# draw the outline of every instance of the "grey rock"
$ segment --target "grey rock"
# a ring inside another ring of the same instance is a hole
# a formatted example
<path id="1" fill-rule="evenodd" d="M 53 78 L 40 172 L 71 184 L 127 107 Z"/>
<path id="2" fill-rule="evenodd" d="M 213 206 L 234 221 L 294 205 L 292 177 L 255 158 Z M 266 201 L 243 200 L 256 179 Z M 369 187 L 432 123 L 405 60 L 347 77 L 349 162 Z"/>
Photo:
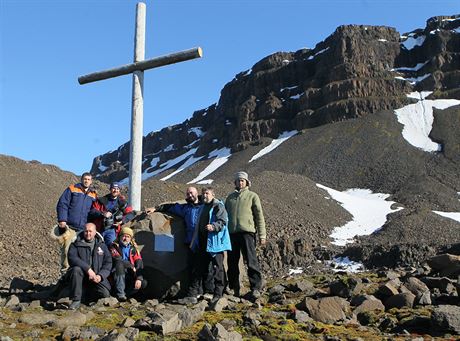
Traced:
<path id="1" fill-rule="evenodd" d="M 210 305 L 208 309 L 212 311 L 218 312 L 222 312 L 224 309 L 228 307 L 228 301 L 226 297 L 222 297 L 218 299 L 214 304 Z"/>
<path id="2" fill-rule="evenodd" d="M 61 336 L 63 340 L 72 340 L 79 339 L 80 335 L 80 328 L 76 326 L 67 326 Z"/>
<path id="3" fill-rule="evenodd" d="M 206 303 L 203 301 L 196 305 L 192 308 L 185 308 L 181 306 L 178 306 L 179 319 L 182 321 L 183 327 L 187 327 L 192 325 L 202 318 L 203 315 L 206 307 Z"/>
<path id="4" fill-rule="evenodd" d="M 379 300 L 372 296 L 371 297 L 365 300 L 359 305 L 353 311 L 356 315 L 362 312 L 365 312 L 378 310 L 385 311 L 385 307 L 383 303 Z"/>
<path id="5" fill-rule="evenodd" d="M 390 297 L 384 301 L 385 308 L 388 310 L 392 308 L 398 308 L 407 307 L 412 308 L 414 304 L 415 299 L 415 295 L 409 292 L 407 293 L 403 293 L 395 295 L 394 295 Z"/>
<path id="6" fill-rule="evenodd" d="M 331 295 L 335 296 L 339 296 L 345 298 L 349 298 L 353 295 L 359 294 L 363 288 L 362 280 L 359 278 L 350 277 L 352 278 L 343 279 L 343 278 L 330 283 L 329 287 Z"/>
<path id="7" fill-rule="evenodd" d="M 118 305 L 119 303 L 118 299 L 114 297 L 109 297 L 105 298 L 102 298 L 98 300 L 97 305 L 99 306 L 114 307 Z"/>
<path id="8" fill-rule="evenodd" d="M 19 319 L 19 322 L 24 323 L 31 325 L 44 325 L 49 324 L 53 322 L 58 318 L 57 316 L 53 314 L 43 313 L 28 313 L 30 314 L 26 314 L 22 315 Z"/>
<path id="9" fill-rule="evenodd" d="M 19 304 L 20 302 L 19 298 L 15 295 L 12 295 L 6 300 L 5 307 L 13 307 Z"/>
<path id="10" fill-rule="evenodd" d="M 309 316 L 307 312 L 301 310 L 297 310 L 297 308 L 294 313 L 292 315 L 292 319 L 298 323 L 308 323 L 313 322 L 313 319 Z"/>
<path id="11" fill-rule="evenodd" d="M 78 311 L 73 311 L 75 312 L 70 312 L 65 316 L 57 319 L 51 322 L 51 325 L 56 328 L 60 329 L 64 329 L 68 327 L 69 326 L 81 326 L 85 324 L 87 320 L 86 315 Z"/>
<path id="12" fill-rule="evenodd" d="M 125 318 L 123 322 L 121 324 L 122 327 L 130 327 L 134 325 L 135 324 L 135 320 L 129 317 Z"/>
<path id="13" fill-rule="evenodd" d="M 157 312 L 153 311 L 148 313 L 146 317 L 136 321 L 136 323 L 132 326 L 141 330 L 153 331 L 159 334 L 164 335 L 175 332 L 179 331 L 182 327 L 182 322 L 179 318 L 179 314 L 176 312 L 166 308 Z"/>
<path id="14" fill-rule="evenodd" d="M 330 324 L 345 320 L 347 316 L 345 313 L 349 311 L 349 303 L 342 298 L 338 297 L 327 297 L 316 300 L 309 298 L 305 298 L 304 302 L 306 310 L 313 319 L 317 321 Z"/>
<path id="15" fill-rule="evenodd" d="M 212 333 L 211 329 L 212 327 L 207 323 L 205 323 L 205 324 L 198 334 L 198 339 L 204 341 L 216 341 L 216 339 Z"/>
<path id="16" fill-rule="evenodd" d="M 434 308 L 431 317 L 431 323 L 433 328 L 440 331 L 453 333 L 460 334 L 460 306 L 445 305 L 441 305 Z"/>

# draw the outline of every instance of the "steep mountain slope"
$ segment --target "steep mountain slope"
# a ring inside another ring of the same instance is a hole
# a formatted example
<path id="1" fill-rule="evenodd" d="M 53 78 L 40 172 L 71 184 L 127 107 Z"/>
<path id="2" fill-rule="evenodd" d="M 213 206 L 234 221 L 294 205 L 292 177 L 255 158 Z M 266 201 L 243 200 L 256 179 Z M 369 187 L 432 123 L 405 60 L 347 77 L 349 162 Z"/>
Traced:
<path id="1" fill-rule="evenodd" d="M 219 155 L 236 157 L 236 153 L 245 149 L 251 144 L 260 142 L 264 137 L 277 138 L 283 131 L 300 130 L 372 114 L 385 110 L 394 110 L 415 101 L 405 95 L 411 92 L 425 90 L 434 91 L 431 98 L 460 98 L 459 82 L 460 22 L 458 16 L 446 17 L 435 17 L 428 20 L 426 27 L 401 36 L 394 28 L 350 25 L 339 27 L 333 34 L 311 50 L 305 49 L 294 52 L 280 52 L 264 58 L 248 70 L 239 74 L 222 89 L 219 102 L 194 113 L 190 119 L 180 124 L 150 133 L 144 138 L 143 165 L 144 177 L 156 176 L 160 178 L 173 175 L 200 160 L 212 159 Z M 127 179 L 129 144 L 125 143 L 114 151 L 94 158 L 92 170 L 102 181 Z M 187 181 L 196 178 L 192 176 Z"/>

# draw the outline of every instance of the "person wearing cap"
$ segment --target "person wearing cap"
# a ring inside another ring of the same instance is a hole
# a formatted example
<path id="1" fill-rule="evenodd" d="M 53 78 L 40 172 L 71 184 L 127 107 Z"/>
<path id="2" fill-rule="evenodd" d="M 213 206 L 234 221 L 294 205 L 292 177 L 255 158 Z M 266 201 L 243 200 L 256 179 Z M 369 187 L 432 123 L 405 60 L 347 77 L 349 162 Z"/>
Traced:
<path id="1" fill-rule="evenodd" d="M 235 191 L 228 195 L 225 202 L 225 206 L 227 211 L 229 220 L 228 224 L 230 235 L 232 250 L 228 252 L 228 269 L 227 273 L 230 288 L 234 290 L 235 296 L 239 296 L 240 289 L 239 276 L 239 267 L 240 254 L 241 252 L 248 268 L 248 275 L 251 289 L 250 298 L 255 299 L 259 298 L 261 294 L 262 284 L 262 276 L 256 253 L 256 235 L 258 235 L 261 246 L 266 244 L 266 232 L 265 221 L 259 196 L 254 192 L 249 189 L 251 183 L 246 172 L 242 171 L 236 173 L 234 182 L 235 186 Z"/>
<path id="2" fill-rule="evenodd" d="M 100 234 L 96 230 L 95 224 L 91 223 L 87 223 L 82 231 L 78 233 L 75 241 L 69 246 L 68 257 L 70 267 L 66 275 L 69 279 L 70 285 L 70 298 L 72 302 L 68 308 L 72 310 L 78 309 L 81 303 L 82 298 L 86 298 L 89 301 L 99 298 L 109 297 L 111 287 L 108 278 L 111 272 L 112 266 L 112 257 Z"/>
<path id="3" fill-rule="evenodd" d="M 109 249 L 113 260 L 113 274 L 115 285 L 115 295 L 119 301 L 126 301 L 128 296 L 132 296 L 147 286 L 147 281 L 142 277 L 143 263 L 142 258 L 134 239 L 134 234 L 132 229 L 128 227 L 123 227 L 120 232 L 117 240 L 112 243 Z"/>
<path id="4" fill-rule="evenodd" d="M 117 182 L 112 182 L 110 186 L 110 193 L 102 197 L 99 197 L 93 204 L 89 214 L 89 220 L 95 223 L 98 231 L 102 234 L 106 245 L 109 247 L 116 238 L 121 228 L 121 223 L 124 216 L 132 211 L 132 207 L 128 205 L 127 201 L 123 195 L 121 195 L 121 185 Z"/>
<path id="5" fill-rule="evenodd" d="M 92 175 L 86 171 L 81 177 L 81 182 L 76 184 L 70 185 L 61 195 L 56 206 L 58 224 L 55 229 L 53 226 L 52 236 L 59 241 L 60 245 L 61 261 L 61 274 L 66 273 L 69 267 L 67 254 L 70 245 L 75 239 L 78 232 L 83 231 L 88 220 L 88 214 L 93 204 L 97 199 L 97 194 L 92 186 Z"/>

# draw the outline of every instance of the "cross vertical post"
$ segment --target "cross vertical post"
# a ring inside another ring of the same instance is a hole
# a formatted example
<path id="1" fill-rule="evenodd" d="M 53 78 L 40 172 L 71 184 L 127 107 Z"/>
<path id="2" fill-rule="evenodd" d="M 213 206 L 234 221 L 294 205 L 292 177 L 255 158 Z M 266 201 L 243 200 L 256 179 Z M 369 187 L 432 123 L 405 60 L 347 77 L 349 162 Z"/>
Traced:
<path id="1" fill-rule="evenodd" d="M 131 135 L 130 149 L 129 196 L 130 203 L 134 210 L 140 210 L 141 206 L 141 185 L 142 163 L 143 122 L 143 87 L 144 73 L 141 69 L 133 72 L 132 97 Z M 145 33 L 146 7 L 144 3 L 138 3 L 136 7 L 136 22 L 135 35 L 134 58 L 134 63 L 143 61 L 145 57 Z"/>
<path id="2" fill-rule="evenodd" d="M 156 68 L 189 60 L 202 57 L 202 49 L 199 47 L 145 60 L 145 35 L 146 7 L 145 3 L 139 2 L 136 7 L 136 17 L 134 59 L 133 63 L 101 71 L 95 72 L 78 77 L 78 81 L 81 85 L 97 81 L 116 77 L 132 73 L 133 74 L 132 95 L 131 132 L 129 169 L 129 201 L 134 210 L 140 210 L 141 206 L 142 159 L 143 125 L 143 90 L 144 71 L 150 69 Z"/>

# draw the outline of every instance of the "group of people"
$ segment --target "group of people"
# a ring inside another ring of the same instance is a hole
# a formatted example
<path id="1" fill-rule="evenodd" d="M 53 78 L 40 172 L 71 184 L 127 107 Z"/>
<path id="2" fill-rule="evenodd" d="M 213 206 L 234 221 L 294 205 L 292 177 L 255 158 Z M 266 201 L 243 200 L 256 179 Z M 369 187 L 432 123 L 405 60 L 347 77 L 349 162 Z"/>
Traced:
<path id="1" fill-rule="evenodd" d="M 98 197 L 96 192 L 92 187 L 92 174 L 84 173 L 81 177 L 81 182 L 70 186 L 63 192 L 57 204 L 57 213 L 58 223 L 52 234 L 61 242 L 61 273 L 69 283 L 71 303 L 68 309 L 78 309 L 84 296 L 89 300 L 110 296 L 112 286 L 115 296 L 121 301 L 126 301 L 127 297 L 146 287 L 147 283 L 142 274 L 143 264 L 141 255 L 135 242 L 133 230 L 128 227 L 122 227 L 123 218 L 133 210 L 121 194 L 120 184 L 115 182 L 110 185 L 110 193 L 102 197 Z"/>
<path id="2" fill-rule="evenodd" d="M 193 187 L 186 188 L 186 203 L 165 204 L 146 209 L 147 213 L 158 211 L 171 213 L 183 217 L 185 222 L 186 230 L 184 242 L 189 250 L 189 266 L 191 279 L 184 301 L 192 303 L 197 302 L 197 296 L 209 289 L 209 278 L 213 278 L 213 296 L 211 304 L 218 301 L 227 286 L 235 296 L 240 296 L 240 278 L 239 263 L 241 253 L 248 268 L 248 276 L 251 290 L 248 298 L 255 299 L 260 298 L 262 286 L 262 276 L 256 253 L 256 241 L 258 236 L 261 246 L 266 244 L 266 233 L 265 222 L 260 200 L 258 195 L 250 189 L 251 183 L 246 172 L 241 171 L 236 173 L 234 181 L 235 189 L 226 199 L 225 203 L 217 199 L 213 187 L 204 187 L 200 198 L 197 188 Z M 227 262 L 228 268 L 227 277 L 224 270 L 224 251 L 228 256 Z"/>
<path id="3" fill-rule="evenodd" d="M 262 276 L 256 253 L 256 245 L 257 235 L 262 246 L 266 244 L 265 222 L 259 196 L 250 189 L 251 183 L 246 172 L 237 172 L 234 179 L 235 189 L 223 202 L 215 197 L 215 190 L 211 187 L 204 187 L 200 196 L 196 187 L 189 187 L 186 191 L 186 203 L 164 204 L 146 209 L 146 213 L 167 212 L 182 217 L 185 222 L 185 235 L 184 242 L 189 252 L 189 261 L 190 279 L 184 302 L 195 303 L 202 292 L 212 290 L 211 304 L 215 304 L 222 296 L 226 287 L 236 296 L 240 296 L 240 278 L 239 263 L 241 253 L 247 266 L 250 286 L 249 299 L 256 299 L 261 296 Z M 91 187 L 92 177 L 90 173 L 84 173 L 81 178 L 81 183 L 69 186 L 61 196 L 57 205 L 58 224 L 56 233 L 63 236 L 61 243 L 61 270 L 70 280 L 71 298 L 70 310 L 79 308 L 84 289 L 90 296 L 97 298 L 109 296 L 111 287 L 108 279 L 112 278 L 115 296 L 121 301 L 145 287 L 147 283 L 142 274 L 143 265 L 141 256 L 134 239 L 133 231 L 129 228 L 120 226 L 124 216 L 133 210 L 120 193 L 120 184 L 111 183 L 109 195 L 99 198 Z M 227 252 L 228 272 L 224 270 L 224 252 Z"/>

